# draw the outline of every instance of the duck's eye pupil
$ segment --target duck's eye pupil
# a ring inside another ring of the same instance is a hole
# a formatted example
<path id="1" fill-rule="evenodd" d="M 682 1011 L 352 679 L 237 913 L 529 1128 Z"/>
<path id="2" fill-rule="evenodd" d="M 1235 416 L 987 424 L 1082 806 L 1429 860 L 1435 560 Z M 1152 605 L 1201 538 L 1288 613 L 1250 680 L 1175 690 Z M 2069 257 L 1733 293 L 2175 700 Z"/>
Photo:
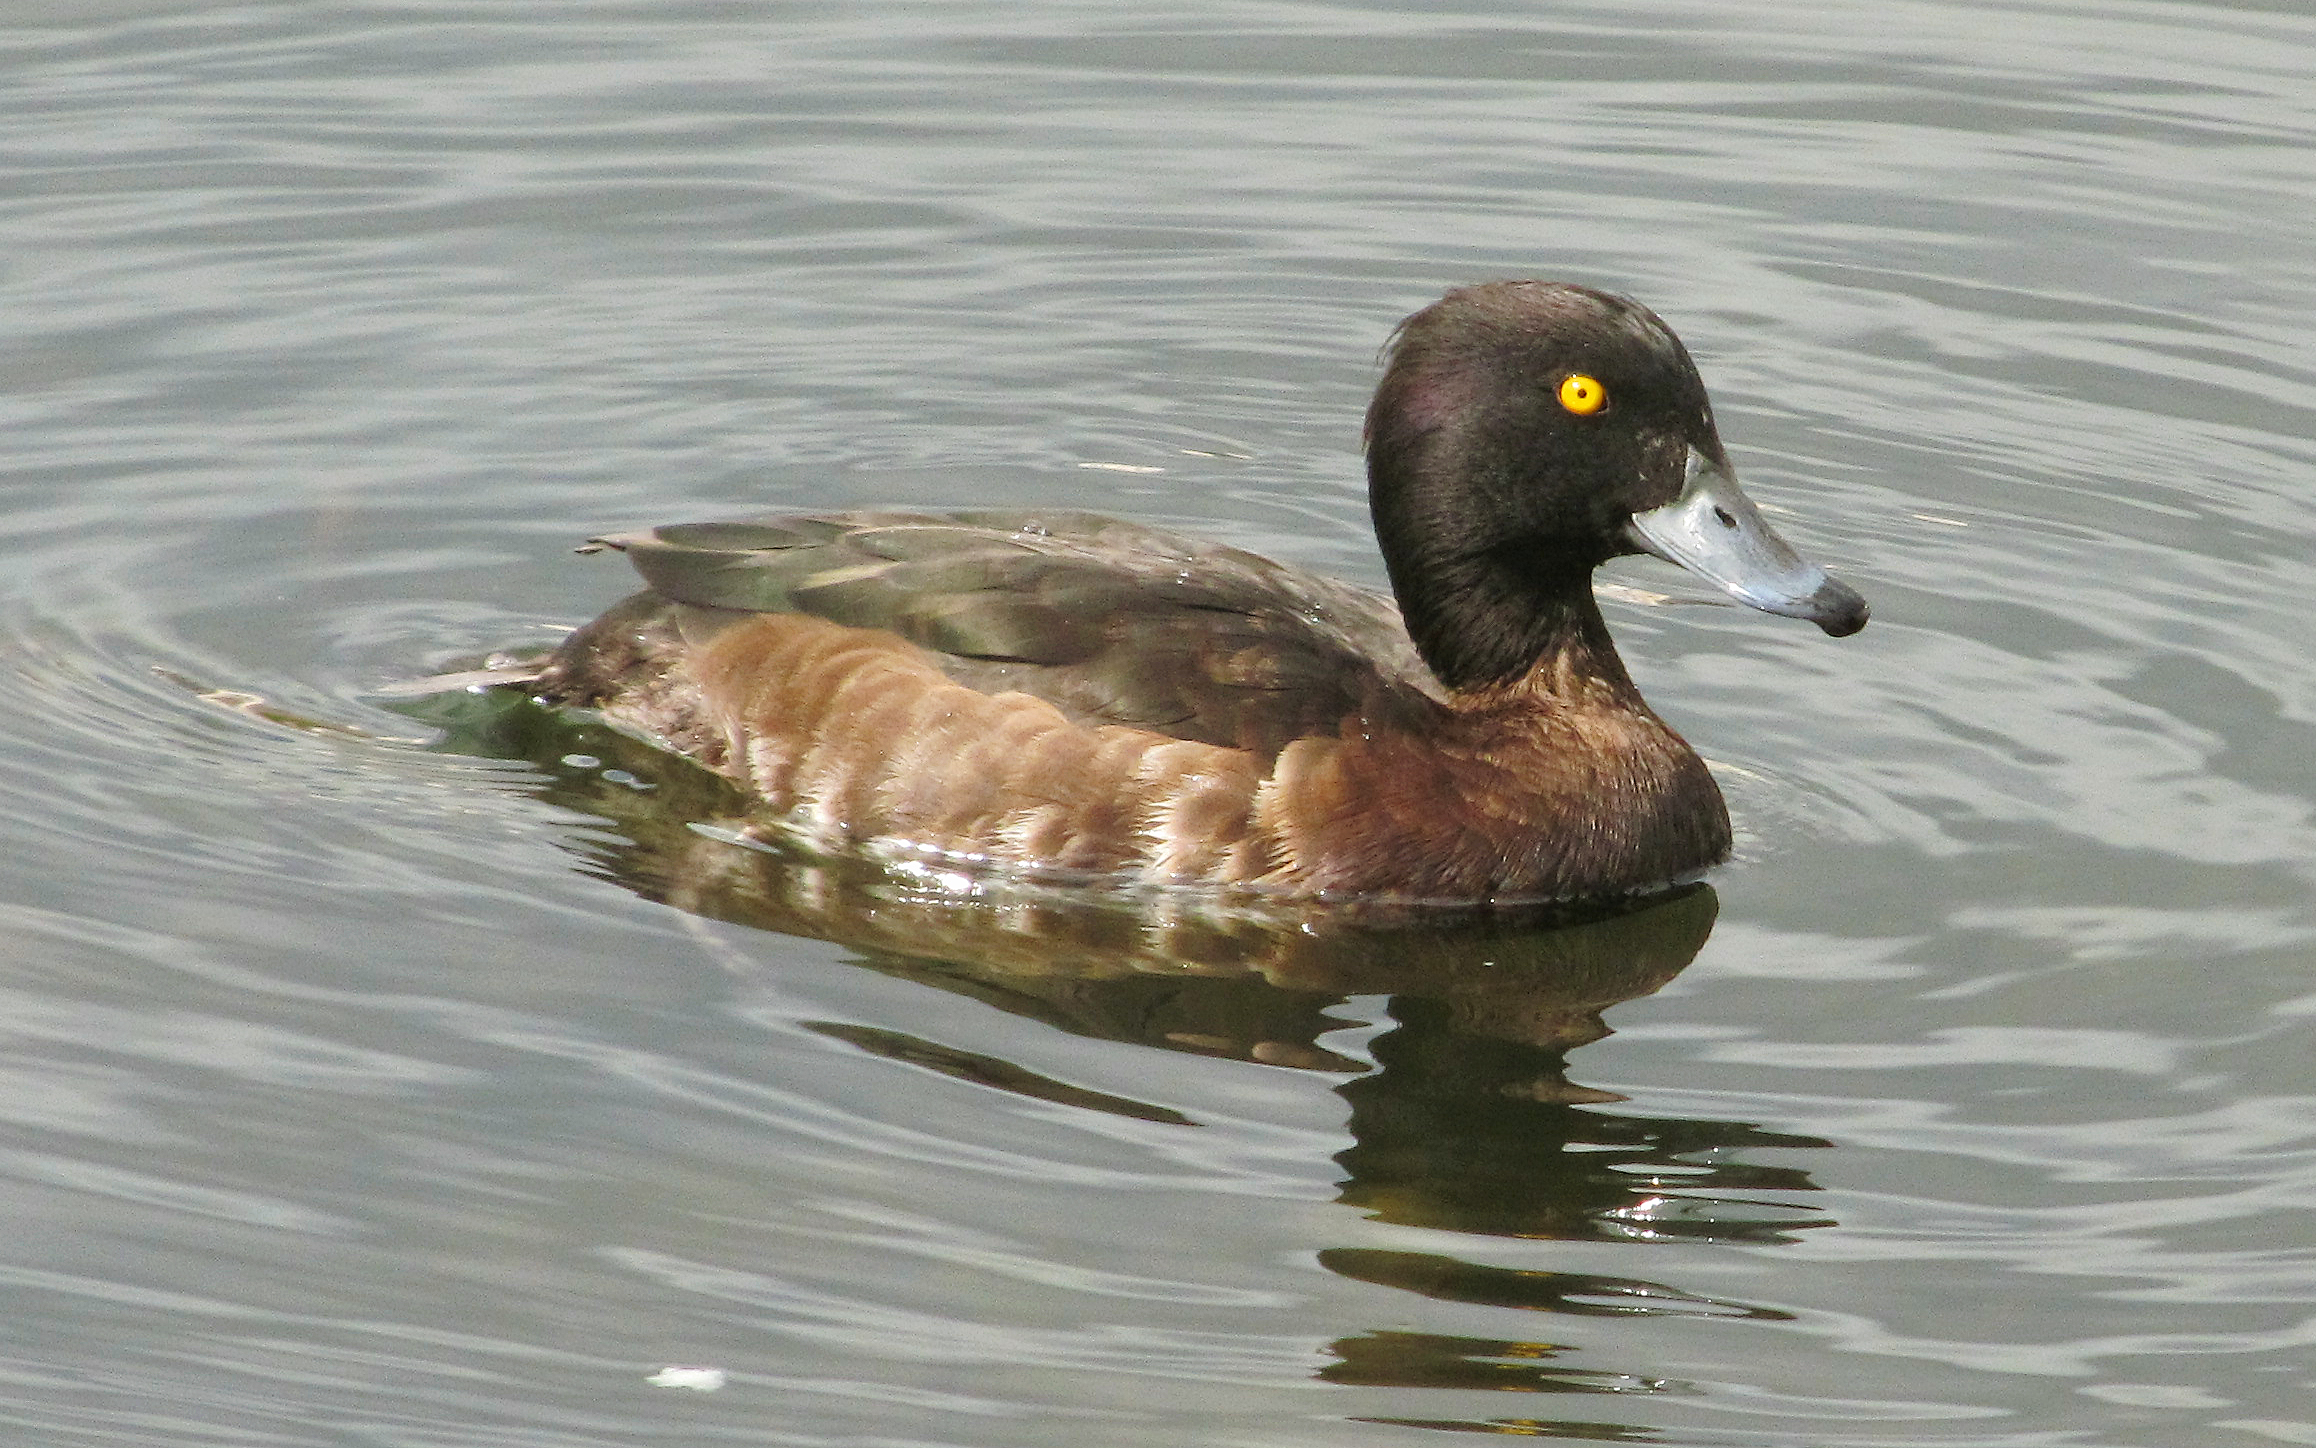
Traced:
<path id="1" fill-rule="evenodd" d="M 1598 412 L 1608 403 L 1605 388 L 1596 378 L 1582 374 L 1571 374 L 1559 384 L 1558 399 L 1565 410 L 1578 415 L 1590 415 Z"/>

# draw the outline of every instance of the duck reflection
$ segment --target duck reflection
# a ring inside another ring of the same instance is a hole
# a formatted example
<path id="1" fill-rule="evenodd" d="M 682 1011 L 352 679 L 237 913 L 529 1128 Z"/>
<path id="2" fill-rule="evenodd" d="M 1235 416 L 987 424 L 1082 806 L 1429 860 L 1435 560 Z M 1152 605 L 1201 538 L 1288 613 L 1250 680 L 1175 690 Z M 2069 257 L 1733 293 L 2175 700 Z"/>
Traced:
<path id="1" fill-rule="evenodd" d="M 591 872 L 688 913 L 846 944 L 872 969 L 952 991 L 1081 1035 L 1341 1075 L 1353 1144 L 1340 1153 L 1340 1200 L 1382 1221 L 1477 1235 L 1574 1240 L 1779 1242 L 1826 1219 L 1780 1198 L 1816 1190 L 1806 1172 L 1749 1159 L 1763 1148 L 1822 1148 L 1830 1143 L 1737 1122 L 1618 1113 L 1620 1096 L 1569 1081 L 1567 1053 L 1608 1033 L 1603 1008 L 1657 990 L 1693 961 L 1713 927 L 1718 901 L 1702 884 L 1618 909 L 1513 916 L 1379 910 L 1226 917 L 1065 894 L 976 896 L 848 862 L 808 862 L 740 844 L 713 822 L 740 818 L 746 800 L 722 780 L 617 733 L 501 695 L 445 694 L 406 709 L 449 731 L 441 749 L 530 761 L 546 774 L 539 795 L 615 826 L 579 845 Z M 1339 1248 L 1318 1255 L 1331 1272 L 1432 1298 L 1558 1315 L 1782 1318 L 1786 1314 L 1638 1279 L 1496 1267 L 1430 1253 Z M 1336 1341 L 1324 1378 L 1342 1383 L 1616 1393 L 1665 1391 L 1657 1379 L 1557 1366 L 1564 1344 L 1398 1332 L 1370 1332 Z M 1027 1096 L 1153 1121 L 1188 1124 L 1174 1109 L 1074 1087 L 993 1058 L 880 1027 L 828 1022 L 811 1028 L 861 1049 Z M 1326 1044 L 1381 999 L 1385 1029 L 1366 1044 L 1373 1067 Z M 1498 1420 L 1487 1431 L 1559 1434 L 1574 1426 Z"/>

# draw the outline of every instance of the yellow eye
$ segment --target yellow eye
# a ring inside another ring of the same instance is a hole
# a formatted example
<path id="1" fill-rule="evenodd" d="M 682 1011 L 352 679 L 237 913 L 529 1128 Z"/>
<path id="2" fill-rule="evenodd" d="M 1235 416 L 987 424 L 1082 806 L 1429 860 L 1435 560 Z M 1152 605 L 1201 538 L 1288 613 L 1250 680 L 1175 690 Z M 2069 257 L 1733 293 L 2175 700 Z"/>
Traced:
<path id="1" fill-rule="evenodd" d="M 1587 416 L 1598 412 L 1606 406 L 1608 398 L 1605 388 L 1596 378 L 1583 374 L 1572 374 L 1562 381 L 1558 390 L 1558 399 L 1564 408 L 1574 414 Z"/>

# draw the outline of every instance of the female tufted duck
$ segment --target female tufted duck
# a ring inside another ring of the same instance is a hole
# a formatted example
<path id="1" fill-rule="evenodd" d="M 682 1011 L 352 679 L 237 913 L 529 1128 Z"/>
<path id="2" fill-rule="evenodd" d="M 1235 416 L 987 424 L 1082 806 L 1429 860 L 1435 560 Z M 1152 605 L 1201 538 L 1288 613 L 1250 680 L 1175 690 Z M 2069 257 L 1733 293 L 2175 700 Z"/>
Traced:
<path id="1" fill-rule="evenodd" d="M 1590 587 L 1595 566 L 1643 550 L 1687 567 L 1746 604 L 1849 635 L 1867 622 L 1865 600 L 1793 553 L 1738 489 L 1695 367 L 1671 329 L 1638 303 L 1568 284 L 1510 280 L 1459 289 L 1404 321 L 1365 426 L 1372 513 L 1396 602 L 1234 549 L 1079 512 L 860 513 L 670 527 L 595 541 L 626 552 L 649 586 L 569 637 L 531 687 L 547 703 L 588 708 L 738 781 L 761 798 L 759 829 L 818 848 L 1043 877 L 1198 886 L 1280 896 L 1473 902 L 1580 898 L 1631 893 L 1694 877 L 1727 856 L 1731 824 L 1705 764 L 1643 701 L 1618 657 Z"/>

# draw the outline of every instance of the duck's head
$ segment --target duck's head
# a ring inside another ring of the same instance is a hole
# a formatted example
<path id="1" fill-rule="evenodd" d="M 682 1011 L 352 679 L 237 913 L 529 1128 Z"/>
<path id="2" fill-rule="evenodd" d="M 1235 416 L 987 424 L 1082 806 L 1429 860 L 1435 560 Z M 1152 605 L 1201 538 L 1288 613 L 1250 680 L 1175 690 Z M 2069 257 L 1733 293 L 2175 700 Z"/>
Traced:
<path id="1" fill-rule="evenodd" d="M 1503 281 L 1459 289 L 1407 319 L 1398 331 L 1366 423 L 1371 502 L 1385 561 L 1413 638 L 1436 674 L 1453 689 L 1505 682 L 1526 672 L 1568 627 L 1567 609 L 1589 618 L 1590 573 L 1609 558 L 1645 551 L 1681 565 L 1751 607 L 1815 622 L 1831 636 L 1853 634 L 1868 620 L 1866 601 L 1786 545 L 1737 486 L 1701 381 L 1681 341 L 1653 312 L 1631 301 L 1582 287 L 1542 281 Z"/>

